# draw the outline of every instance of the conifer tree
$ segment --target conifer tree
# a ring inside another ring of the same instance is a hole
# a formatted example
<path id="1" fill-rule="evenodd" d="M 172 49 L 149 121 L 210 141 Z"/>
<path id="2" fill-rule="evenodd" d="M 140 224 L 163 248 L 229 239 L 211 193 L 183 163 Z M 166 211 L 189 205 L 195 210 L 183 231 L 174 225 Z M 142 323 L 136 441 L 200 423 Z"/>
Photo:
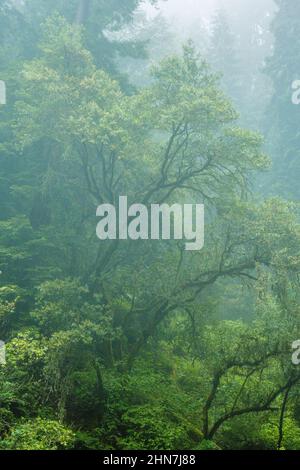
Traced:
<path id="1" fill-rule="evenodd" d="M 300 132 L 299 107 L 292 104 L 292 83 L 300 78 L 300 3 L 296 0 L 276 0 L 278 11 L 271 26 L 274 37 L 274 48 L 273 55 L 267 60 L 266 72 L 273 82 L 273 95 L 266 116 L 266 126 L 270 143 L 270 148 L 274 164 L 274 169 L 270 185 L 269 191 L 278 192 L 286 197 L 299 199 L 300 195 L 299 183 L 300 161 Z"/>
<path id="2" fill-rule="evenodd" d="M 237 49 L 237 39 L 230 26 L 226 11 L 221 9 L 216 12 L 212 22 L 212 28 L 211 43 L 209 51 L 209 61 L 215 70 L 223 74 L 222 82 L 224 90 L 235 102 L 238 102 L 241 95 L 241 73 Z"/>

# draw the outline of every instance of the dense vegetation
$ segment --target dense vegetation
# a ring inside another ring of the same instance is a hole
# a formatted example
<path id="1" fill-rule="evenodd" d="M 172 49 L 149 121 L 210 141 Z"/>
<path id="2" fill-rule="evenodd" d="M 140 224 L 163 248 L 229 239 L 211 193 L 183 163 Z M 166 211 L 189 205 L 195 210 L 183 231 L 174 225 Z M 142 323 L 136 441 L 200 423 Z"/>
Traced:
<path id="1" fill-rule="evenodd" d="M 274 39 L 273 55 L 264 15 L 250 19 L 251 65 L 239 57 L 238 35 L 224 11 L 215 13 L 210 36 L 202 30 L 198 44 L 186 43 L 178 53 L 169 55 L 173 32 L 159 15 L 150 25 L 141 13 L 134 15 L 139 0 L 82 1 L 28 0 L 17 8 L 6 0 L 0 0 L 1 78 L 7 82 L 7 104 L 0 107 L 0 273 L 0 339 L 6 342 L 6 365 L 0 366 L 0 449 L 300 449 L 300 369 L 292 364 L 292 342 L 299 339 L 300 226 L 297 199 L 299 190 L 297 110 L 291 103 L 291 84 L 296 78 L 299 49 L 300 8 L 296 0 L 279 0 L 272 28 Z M 102 202 L 116 203 L 120 195 L 127 195 L 131 203 L 194 202 L 206 204 L 205 246 L 202 251 L 187 252 L 179 241 L 99 241 L 95 235 L 97 206 Z M 143 34 L 132 33 L 134 20 L 143 24 Z M 161 60 L 148 68 L 147 51 Z M 201 55 L 202 37 L 206 34 L 207 46 Z M 127 75 L 134 67 L 137 84 Z M 165 40 L 165 53 L 156 46 Z M 274 96 L 268 86 L 268 79 L 274 84 Z"/>

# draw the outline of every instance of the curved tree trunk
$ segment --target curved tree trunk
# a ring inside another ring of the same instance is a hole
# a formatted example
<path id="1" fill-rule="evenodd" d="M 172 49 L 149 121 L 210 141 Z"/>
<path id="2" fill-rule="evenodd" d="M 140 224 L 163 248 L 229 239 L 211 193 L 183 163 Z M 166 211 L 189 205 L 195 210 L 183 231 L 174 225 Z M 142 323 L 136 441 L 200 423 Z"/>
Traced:
<path id="1" fill-rule="evenodd" d="M 284 421 L 284 417 L 288 400 L 289 392 L 290 394 L 291 387 L 289 387 L 286 391 L 286 392 L 284 396 L 281 408 L 281 410 L 279 422 L 279 434 L 277 446 L 277 450 L 280 450 L 281 448 L 282 443 L 284 435 L 283 430 Z"/>

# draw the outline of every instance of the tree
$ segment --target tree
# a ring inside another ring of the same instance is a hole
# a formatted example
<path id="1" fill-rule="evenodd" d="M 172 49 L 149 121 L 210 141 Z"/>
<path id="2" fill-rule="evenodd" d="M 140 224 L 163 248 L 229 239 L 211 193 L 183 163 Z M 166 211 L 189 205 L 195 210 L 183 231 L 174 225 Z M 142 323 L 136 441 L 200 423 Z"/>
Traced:
<path id="1" fill-rule="evenodd" d="M 224 447 L 234 445 L 246 445 L 238 431 L 246 433 L 245 416 L 260 430 L 263 416 L 267 423 L 259 435 L 265 446 L 271 445 L 268 433 L 275 427 L 278 432 L 275 445 L 287 445 L 287 430 L 293 429 L 297 436 L 297 394 L 298 372 L 291 366 L 289 344 L 298 336 L 299 274 L 299 228 L 297 207 L 278 198 L 257 203 L 251 196 L 251 182 L 256 172 L 267 169 L 269 161 L 262 151 L 262 136 L 238 127 L 238 114 L 221 89 L 218 77 L 188 43 L 180 54 L 166 58 L 154 67 L 148 85 L 128 94 L 112 73 L 100 68 L 86 44 L 86 30 L 73 23 L 78 3 L 67 4 L 70 21 L 56 12 L 38 28 L 43 37 L 33 58 L 17 65 L 20 72 L 15 78 L 15 90 L 2 124 L 1 158 L 4 175 L 1 181 L 0 262 L 0 331 L 7 348 L 7 365 L 1 370 L 0 405 L 1 437 L 5 448 L 99 448 L 103 449 Z M 202 251 L 188 252 L 177 240 L 109 240 L 100 242 L 96 236 L 96 208 L 101 202 L 115 204 L 124 193 L 130 202 L 146 204 L 185 201 L 206 205 L 205 246 Z M 234 309 L 247 321 L 224 321 L 221 315 L 230 310 L 229 289 L 241 292 L 241 284 L 248 294 Z M 39 12 L 44 17 L 45 3 Z M 251 436 L 252 447 L 258 442 Z"/>
<path id="2" fill-rule="evenodd" d="M 274 162 L 274 169 L 272 177 L 266 183 L 272 192 L 276 191 L 290 199 L 299 199 L 298 177 L 299 173 L 299 140 L 298 111 L 297 106 L 292 104 L 292 83 L 299 78 L 298 64 L 300 23 L 299 18 L 299 3 L 295 1 L 276 1 L 278 9 L 272 25 L 272 30 L 275 40 L 273 54 L 267 61 L 266 72 L 272 81 L 274 92 L 266 116 L 266 129 L 268 130 L 269 146 Z"/>
<path id="3" fill-rule="evenodd" d="M 221 10 L 217 11 L 212 22 L 212 29 L 211 46 L 208 52 L 207 59 L 212 62 L 216 70 L 224 73 L 223 82 L 226 90 L 234 100 L 235 105 L 239 112 L 241 125 L 254 130 L 263 130 L 264 115 L 272 93 L 272 83 L 264 72 L 265 60 L 272 52 L 273 41 L 270 26 L 275 10 L 273 0 L 267 0 L 263 2 L 255 0 L 241 2 L 233 0 Z"/>
<path id="4" fill-rule="evenodd" d="M 56 12 L 65 17 L 71 23 L 83 26 L 85 43 L 90 51 L 92 52 L 96 62 L 99 67 L 109 71 L 119 77 L 114 64 L 114 60 L 118 54 L 124 55 L 124 54 L 136 56 L 142 53 L 142 47 L 135 43 L 121 43 L 117 41 L 110 41 L 108 37 L 107 32 L 111 30 L 116 31 L 120 30 L 126 23 L 131 22 L 133 14 L 141 3 L 141 0 L 127 0 L 126 2 L 119 0 L 103 0 L 99 1 L 91 0 L 72 0 L 66 3 L 56 0 L 45 1 L 27 0 L 21 9 L 24 19 L 27 23 L 31 31 L 33 53 L 36 54 L 36 46 L 38 39 L 42 33 L 41 26 L 45 20 Z M 150 3 L 155 3 L 157 0 L 149 0 Z"/>
<path id="5" fill-rule="evenodd" d="M 131 256 L 133 247 L 113 242 L 105 249 L 93 242 L 86 246 L 86 234 L 94 232 L 93 208 L 100 202 L 115 202 L 120 194 L 127 194 L 130 200 L 139 200 L 145 204 L 175 200 L 176 194 L 185 193 L 192 198 L 199 197 L 221 211 L 219 196 L 230 205 L 244 191 L 246 174 L 265 165 L 266 160 L 259 150 L 260 138 L 256 135 L 234 128 L 235 111 L 216 87 L 216 78 L 212 75 L 204 62 L 198 62 L 192 49 L 187 46 L 182 59 L 172 58 L 165 61 L 154 73 L 155 84 L 131 97 L 124 96 L 118 86 L 104 72 L 96 70 L 88 53 L 80 46 L 80 32 L 65 24 L 63 20 L 56 18 L 46 23 L 47 41 L 43 46 L 44 57 L 25 66 L 22 83 L 24 100 L 18 103 L 19 124 L 17 137 L 21 148 L 25 152 L 38 142 L 48 142 L 48 155 L 54 155 L 47 163 L 43 179 L 49 184 L 51 177 L 51 192 L 55 186 L 55 201 L 64 201 L 68 208 L 68 218 L 59 206 L 54 210 L 54 201 L 48 193 L 49 203 L 53 210 L 51 224 L 56 227 L 50 237 L 66 256 L 60 264 L 66 275 L 74 275 L 78 268 L 92 290 L 102 288 L 105 296 L 109 297 L 104 286 L 112 274 L 126 270 L 126 279 L 121 282 L 129 285 L 129 297 L 139 299 L 128 318 L 129 324 L 147 303 L 143 290 L 144 280 L 141 276 L 141 292 L 135 294 L 130 287 L 135 266 L 143 265 L 140 260 L 146 255 L 142 246 Z M 183 271 L 183 278 L 175 290 L 186 292 L 188 302 L 207 285 L 220 277 L 239 273 L 255 267 L 255 260 L 246 258 L 230 264 L 234 252 L 229 252 L 221 270 L 203 262 L 204 271 L 197 270 L 198 256 L 185 261 L 196 270 L 194 276 Z M 167 314 L 178 307 L 184 299 L 171 301 L 171 291 L 161 296 L 160 289 L 154 282 L 153 293 L 158 302 L 153 312 L 145 310 L 142 321 L 145 330 L 132 346 L 132 354 Z M 62 244 L 68 231 L 76 242 L 76 253 L 72 252 L 73 263 Z M 157 244 L 156 259 L 151 268 L 153 275 L 157 268 L 162 273 L 158 259 L 165 250 L 164 246 Z M 175 275 L 181 252 L 174 247 L 170 252 Z M 67 184 L 59 177 L 67 172 L 74 176 Z M 165 136 L 157 143 L 153 136 L 157 130 Z M 41 108 L 40 101 L 42 96 L 48 97 Z M 143 189 L 138 183 L 143 176 Z M 220 259 L 212 262 L 219 267 Z M 47 225 L 42 230 L 45 235 L 48 230 Z M 79 237 L 74 234 L 80 226 Z M 61 159 L 61 155 L 68 155 L 68 159 Z M 62 267 L 71 266 L 71 272 Z"/>
<path id="6" fill-rule="evenodd" d="M 237 39 L 231 27 L 225 10 L 220 9 L 216 12 L 211 24 L 211 42 L 208 54 L 208 59 L 216 71 L 222 72 L 222 82 L 225 92 L 237 103 L 241 102 L 242 94 L 241 67 L 240 60 L 238 56 L 238 44 Z"/>

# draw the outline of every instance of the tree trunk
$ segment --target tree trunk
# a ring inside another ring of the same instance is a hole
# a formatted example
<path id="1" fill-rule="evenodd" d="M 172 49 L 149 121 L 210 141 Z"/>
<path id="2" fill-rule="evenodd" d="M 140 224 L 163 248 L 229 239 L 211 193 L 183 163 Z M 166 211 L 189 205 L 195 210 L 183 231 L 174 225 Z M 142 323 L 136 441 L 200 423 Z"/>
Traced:
<path id="1" fill-rule="evenodd" d="M 279 434 L 277 446 L 277 450 L 280 450 L 281 448 L 284 432 L 283 434 L 284 417 L 287 404 L 288 400 L 289 392 L 290 394 L 291 387 L 289 387 L 286 391 L 286 392 L 283 399 L 280 416 L 279 423 Z"/>
<path id="2" fill-rule="evenodd" d="M 78 24 L 83 24 L 87 21 L 89 14 L 91 0 L 79 0 L 77 10 L 75 23 Z"/>

